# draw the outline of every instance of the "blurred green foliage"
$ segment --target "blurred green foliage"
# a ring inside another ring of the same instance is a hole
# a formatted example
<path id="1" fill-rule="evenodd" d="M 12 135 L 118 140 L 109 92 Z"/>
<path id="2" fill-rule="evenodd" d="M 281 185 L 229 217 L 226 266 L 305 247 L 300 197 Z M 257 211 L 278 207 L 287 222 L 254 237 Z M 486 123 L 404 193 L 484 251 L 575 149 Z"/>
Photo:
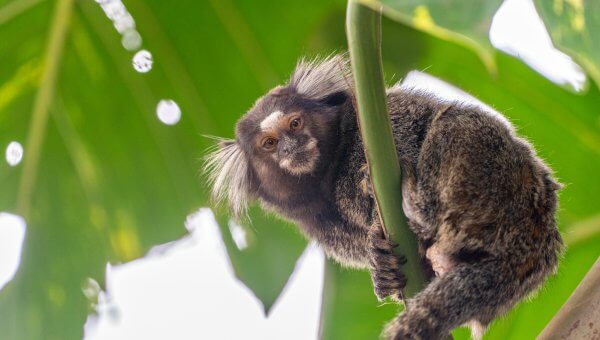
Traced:
<path id="1" fill-rule="evenodd" d="M 0 145 L 3 149 L 12 140 L 23 142 L 26 156 L 23 163 L 13 168 L 0 161 L 0 211 L 24 213 L 28 226 L 21 266 L 14 280 L 0 292 L 0 339 L 81 339 L 89 303 L 80 289 L 87 276 L 102 282 L 106 262 L 118 263 L 142 256 L 152 246 L 184 235 L 183 223 L 187 214 L 208 203 L 205 179 L 198 173 L 205 150 L 212 143 L 203 134 L 232 137 L 234 122 L 267 90 L 286 79 L 300 55 L 326 54 L 345 49 L 344 20 L 345 1 L 310 0 L 293 2 L 212 0 L 208 1 L 125 1 L 147 50 L 154 55 L 154 68 L 147 74 L 136 73 L 131 66 L 132 53 L 121 47 L 121 38 L 98 4 L 91 0 L 0 0 Z M 476 53 L 440 36 L 435 37 L 385 19 L 383 35 L 384 64 L 388 74 L 399 78 L 412 69 L 424 70 L 467 91 L 504 113 L 518 128 L 520 134 L 528 138 L 566 186 L 561 193 L 560 226 L 571 245 L 557 274 L 539 294 L 493 325 L 488 338 L 533 338 L 556 312 L 600 253 L 598 242 L 600 176 L 600 122 L 597 109 L 600 93 L 593 83 L 585 94 L 574 94 L 556 86 L 515 59 L 500 53 L 495 54 L 496 75 L 490 74 Z M 269 308 L 277 297 L 306 242 L 294 228 L 254 210 L 252 228 L 255 242 L 242 252 L 234 247 L 226 225 L 228 218 L 221 212 L 219 222 L 236 272 Z M 394 305 L 378 306 L 367 273 L 345 270 L 328 263 L 322 329 L 326 339 L 362 339 L 375 337 L 397 309 Z M 182 109 L 183 117 L 177 126 L 165 126 L 155 116 L 156 103 L 162 98 L 174 99 Z M 38 130 L 44 132 L 31 137 L 33 111 L 48 113 Z M 30 141 L 39 143 L 39 152 L 31 153 Z M 30 193 L 24 192 L 21 182 L 32 184 Z M 22 178 L 33 158 L 38 163 Z"/>
<path id="2" fill-rule="evenodd" d="M 430 0 L 357 0 L 360 2 L 376 10 L 380 8 L 385 15 L 405 25 L 411 26 L 445 40 L 452 41 L 471 49 L 477 53 L 490 72 L 495 72 L 494 49 L 489 40 L 489 31 L 493 16 L 501 4 L 503 0 L 490 0 L 486 1 L 472 0 L 450 0 L 446 1 Z"/>

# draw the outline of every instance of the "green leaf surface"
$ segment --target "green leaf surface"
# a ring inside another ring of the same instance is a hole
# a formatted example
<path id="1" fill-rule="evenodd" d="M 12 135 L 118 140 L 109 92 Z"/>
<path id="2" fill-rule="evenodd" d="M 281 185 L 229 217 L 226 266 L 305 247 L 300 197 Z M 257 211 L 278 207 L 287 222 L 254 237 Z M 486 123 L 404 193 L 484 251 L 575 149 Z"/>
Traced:
<path id="1" fill-rule="evenodd" d="M 370 276 L 366 271 L 359 271 L 342 268 L 331 261 L 327 261 L 325 269 L 325 279 L 321 323 L 321 338 L 329 340 L 344 339 L 377 339 L 381 333 L 386 322 L 392 319 L 401 308 L 397 303 L 389 303 L 379 304 L 373 292 Z"/>
<path id="2" fill-rule="evenodd" d="M 263 213 L 256 207 L 249 211 L 253 221 L 240 223 L 246 232 L 246 238 L 249 245 L 244 249 L 239 249 L 227 227 L 231 222 L 225 217 L 219 218 L 219 223 L 227 250 L 236 276 L 245 283 L 263 303 L 265 314 L 267 314 L 275 302 L 281 290 L 294 270 L 294 264 L 306 246 L 306 242 L 294 225 L 285 222 L 273 215 Z"/>
<path id="3" fill-rule="evenodd" d="M 555 46 L 568 54 L 587 71 L 596 84 L 600 84 L 600 2 L 592 0 L 556 0 L 552 1 L 544 0 L 535 0 L 536 7 L 548 31 Z"/>
<path id="4" fill-rule="evenodd" d="M 140 74 L 132 68 L 133 53 L 123 49 L 120 36 L 96 1 L 0 0 L 0 145 L 3 150 L 13 140 L 21 142 L 26 150 L 23 162 L 14 168 L 0 161 L 0 211 L 21 212 L 27 220 L 27 231 L 20 268 L 15 278 L 0 293 L 0 339 L 81 339 L 89 305 L 82 291 L 82 284 L 88 276 L 102 283 L 106 262 L 116 264 L 143 256 L 150 247 L 179 238 L 185 234 L 184 222 L 187 215 L 208 204 L 205 179 L 198 174 L 205 151 L 212 141 L 201 135 L 232 136 L 235 122 L 265 90 L 285 80 L 304 49 L 302 43 L 331 6 L 315 0 L 301 3 L 273 4 L 269 1 L 243 2 L 221 1 L 124 1 L 144 42 L 142 46 L 153 54 L 154 66 L 148 74 Z M 255 240 L 244 252 L 228 246 L 237 275 L 248 284 L 268 308 L 283 288 L 305 243 L 300 234 L 280 221 L 255 211 L 249 229 L 255 233 Z M 156 106 L 160 99 L 173 99 L 183 111 L 181 121 L 175 126 L 164 125 L 156 117 Z M 265 15 L 286 28 L 274 32 L 272 20 L 264 20 Z M 224 238 L 231 239 L 225 223 Z"/>
<path id="5" fill-rule="evenodd" d="M 494 49 L 489 40 L 489 30 L 493 16 L 501 4 L 501 0 L 482 1 L 478 0 L 448 0 L 442 1 L 434 0 L 359 0 L 375 9 L 381 8 L 384 14 L 392 19 L 443 39 L 454 41 L 470 48 L 478 54 L 490 72 L 495 72 Z"/>

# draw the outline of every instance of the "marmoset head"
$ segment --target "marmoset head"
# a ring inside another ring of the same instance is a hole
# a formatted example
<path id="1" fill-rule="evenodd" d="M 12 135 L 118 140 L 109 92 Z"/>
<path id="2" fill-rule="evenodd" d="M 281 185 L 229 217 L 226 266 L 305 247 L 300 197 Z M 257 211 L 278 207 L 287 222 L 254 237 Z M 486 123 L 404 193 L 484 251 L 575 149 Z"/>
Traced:
<path id="1" fill-rule="evenodd" d="M 340 118 L 350 105 L 351 87 L 352 82 L 348 60 L 343 56 L 337 55 L 323 60 L 300 61 L 288 82 L 273 89 L 257 101 L 254 105 L 236 124 L 236 140 L 221 140 L 217 149 L 207 157 L 206 169 L 213 183 L 213 196 L 218 200 L 228 201 L 236 214 L 244 212 L 251 187 L 265 189 L 274 181 L 297 181 L 300 176 L 315 176 L 327 166 L 327 161 L 338 143 L 339 126 Z"/>

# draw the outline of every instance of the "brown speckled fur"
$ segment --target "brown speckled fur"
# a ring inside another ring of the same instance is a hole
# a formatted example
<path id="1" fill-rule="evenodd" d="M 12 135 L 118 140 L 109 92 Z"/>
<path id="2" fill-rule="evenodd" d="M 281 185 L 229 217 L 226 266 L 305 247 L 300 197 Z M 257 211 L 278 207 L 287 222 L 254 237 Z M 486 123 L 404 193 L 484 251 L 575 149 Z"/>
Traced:
<path id="1" fill-rule="evenodd" d="M 504 122 L 475 106 L 457 102 L 442 101 L 429 94 L 395 87 L 388 92 L 388 103 L 397 150 L 403 172 L 403 208 L 412 229 L 418 237 L 423 254 L 428 254 L 436 274 L 423 291 L 407 301 L 407 310 L 387 326 L 384 336 L 391 339 L 444 339 L 454 327 L 468 323 L 472 325 L 474 337 L 479 337 L 488 324 L 542 284 L 548 275 L 555 271 L 562 244 L 555 220 L 558 185 L 549 169 L 526 141 L 516 136 L 513 129 Z M 289 83 L 264 96 L 238 123 L 235 142 L 248 165 L 243 167 L 247 181 L 238 185 L 250 197 L 295 222 L 309 238 L 317 240 L 329 256 L 348 266 L 370 269 L 377 297 L 396 296 L 406 281 L 400 270 L 403 259 L 391 252 L 395 245 L 384 239 L 365 174 L 365 160 L 352 99 L 351 78 L 345 58 L 337 56 L 322 63 L 302 63 Z M 302 146 L 303 132 L 317 138 L 319 155 L 312 172 L 295 176 L 281 169 L 271 158 L 278 159 L 280 144 L 274 154 L 267 154 L 256 146 L 262 120 L 274 111 L 303 116 L 302 132 L 279 132 L 298 139 L 296 144 Z M 213 155 L 216 160 L 211 171 L 218 173 L 225 160 Z M 222 176 L 236 177 L 240 174 L 230 173 Z M 305 94 L 298 89 L 312 89 Z M 302 81 L 315 83 L 298 85 Z"/>

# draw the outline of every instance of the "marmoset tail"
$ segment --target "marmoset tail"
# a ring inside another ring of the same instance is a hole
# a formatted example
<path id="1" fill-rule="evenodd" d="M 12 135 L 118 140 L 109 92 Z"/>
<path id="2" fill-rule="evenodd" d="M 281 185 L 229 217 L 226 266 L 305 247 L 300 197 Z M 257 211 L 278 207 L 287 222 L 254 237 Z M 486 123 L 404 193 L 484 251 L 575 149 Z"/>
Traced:
<path id="1" fill-rule="evenodd" d="M 423 258 L 434 274 L 424 290 L 406 301 L 407 309 L 388 325 L 383 336 L 390 339 L 436 339 L 446 337 L 453 328 L 470 324 L 475 339 L 481 337 L 487 325 L 541 285 L 556 268 L 562 244 L 555 220 L 558 184 L 549 169 L 525 140 L 518 137 L 509 122 L 499 114 L 463 102 L 442 100 L 431 94 L 396 86 L 388 89 L 387 98 L 397 153 L 403 173 L 403 209 L 412 230 L 418 237 Z M 213 184 L 213 195 L 219 200 L 227 201 L 236 215 L 243 215 L 249 202 L 257 200 L 264 208 L 296 222 L 307 237 L 316 240 L 330 257 L 346 266 L 370 269 L 377 297 L 398 296 L 407 281 L 401 272 L 402 258 L 392 251 L 395 245 L 384 238 L 373 198 L 354 105 L 353 82 L 348 62 L 344 56 L 335 56 L 322 60 L 300 61 L 289 82 L 272 90 L 259 100 L 237 123 L 235 140 L 222 140 L 216 150 L 208 156 L 206 167 Z"/>

